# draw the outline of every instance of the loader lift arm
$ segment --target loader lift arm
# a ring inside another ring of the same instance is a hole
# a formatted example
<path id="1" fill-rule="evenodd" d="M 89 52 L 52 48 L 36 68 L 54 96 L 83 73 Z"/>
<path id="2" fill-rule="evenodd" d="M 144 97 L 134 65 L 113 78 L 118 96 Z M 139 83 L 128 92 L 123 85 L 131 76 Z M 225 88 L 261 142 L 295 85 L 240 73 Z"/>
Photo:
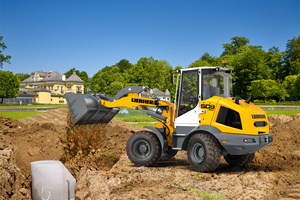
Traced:
<path id="1" fill-rule="evenodd" d="M 164 100 L 160 100 L 152 94 L 151 98 L 143 97 L 139 97 L 139 93 L 149 89 L 147 86 L 130 86 L 120 90 L 114 98 L 108 96 L 104 94 L 92 94 L 84 95 L 80 94 L 68 93 L 64 95 L 67 101 L 73 122 L 73 126 L 77 124 L 93 124 L 95 123 L 106 124 L 119 112 L 120 108 L 125 108 L 125 107 L 144 112 L 148 115 L 151 116 L 161 122 L 160 124 L 158 121 L 157 128 L 162 128 L 167 125 L 169 133 L 175 131 L 170 129 L 173 125 L 172 115 L 174 104 Z M 157 109 L 156 112 L 148 110 L 148 106 L 156 106 Z"/>

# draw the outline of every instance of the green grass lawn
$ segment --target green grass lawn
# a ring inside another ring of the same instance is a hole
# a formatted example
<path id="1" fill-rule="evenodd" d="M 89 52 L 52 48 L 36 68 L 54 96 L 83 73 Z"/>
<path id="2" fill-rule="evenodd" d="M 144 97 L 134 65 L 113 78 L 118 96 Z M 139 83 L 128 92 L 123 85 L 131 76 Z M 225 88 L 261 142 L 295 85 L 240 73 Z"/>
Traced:
<path id="1" fill-rule="evenodd" d="M 281 114 L 285 115 L 300 114 L 300 110 L 269 110 L 271 111 L 266 111 L 266 112 L 268 115 L 273 114 L 279 115 Z"/>
<path id="2" fill-rule="evenodd" d="M 68 105 L 66 104 L 21 104 L 23 105 L 15 104 L 0 104 L 0 108 L 27 108 L 42 107 L 56 107 L 61 108 L 68 107 Z"/>
<path id="3" fill-rule="evenodd" d="M 127 122 L 153 122 L 157 121 L 149 116 L 145 113 L 141 111 L 129 109 L 126 109 L 128 112 L 128 114 L 123 113 L 121 112 L 125 109 L 120 109 L 122 110 L 116 115 L 116 119 L 121 120 Z"/>
<path id="4" fill-rule="evenodd" d="M 40 112 L 35 111 L 31 112 L 29 111 L 27 112 L 0 112 L 0 116 L 8 117 L 14 119 L 14 120 L 18 120 L 23 118 L 30 117 L 36 114 L 38 114 L 44 111 L 38 111 Z"/>

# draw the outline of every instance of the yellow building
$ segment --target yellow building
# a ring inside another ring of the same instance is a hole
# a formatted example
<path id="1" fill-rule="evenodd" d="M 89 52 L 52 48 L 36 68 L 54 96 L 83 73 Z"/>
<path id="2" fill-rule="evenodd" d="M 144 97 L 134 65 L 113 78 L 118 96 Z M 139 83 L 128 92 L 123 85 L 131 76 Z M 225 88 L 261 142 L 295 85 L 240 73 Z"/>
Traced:
<path id="1" fill-rule="evenodd" d="M 75 70 L 73 73 L 67 80 L 65 76 L 57 72 L 45 72 L 39 71 L 34 73 L 28 78 L 22 81 L 20 85 L 19 97 L 31 97 L 35 99 L 35 103 L 48 104 L 66 104 L 66 100 L 63 98 L 63 94 L 71 92 L 79 94 L 84 94 L 84 82 L 77 76 Z"/>

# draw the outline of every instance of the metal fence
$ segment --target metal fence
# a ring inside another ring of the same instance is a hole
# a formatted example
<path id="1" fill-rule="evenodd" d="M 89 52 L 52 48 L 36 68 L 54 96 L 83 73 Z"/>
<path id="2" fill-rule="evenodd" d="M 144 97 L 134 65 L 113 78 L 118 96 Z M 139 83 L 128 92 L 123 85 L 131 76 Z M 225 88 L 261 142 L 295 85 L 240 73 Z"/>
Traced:
<path id="1" fill-rule="evenodd" d="M 4 98 L 3 101 L 4 104 L 23 104 L 23 103 L 27 104 L 31 104 L 36 103 L 35 98 L 33 97 L 18 97 L 16 98 Z M 1 98 L 0 100 L 1 102 Z"/>

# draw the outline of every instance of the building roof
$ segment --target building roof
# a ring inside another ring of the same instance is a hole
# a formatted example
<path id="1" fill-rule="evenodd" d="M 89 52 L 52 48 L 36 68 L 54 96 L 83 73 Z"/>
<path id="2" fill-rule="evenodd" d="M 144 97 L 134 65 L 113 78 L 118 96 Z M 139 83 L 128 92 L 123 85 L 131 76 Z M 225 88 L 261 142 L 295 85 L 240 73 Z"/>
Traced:
<path id="1" fill-rule="evenodd" d="M 152 88 L 154 89 L 150 89 L 150 92 L 149 94 L 149 92 L 142 92 L 141 95 L 146 97 L 150 96 L 150 93 L 151 93 L 152 93 L 156 96 L 169 96 L 171 95 L 168 89 L 167 88 L 166 92 L 164 92 L 156 88 Z"/>
<path id="2" fill-rule="evenodd" d="M 48 72 L 39 71 L 35 72 L 38 73 L 40 77 L 45 77 L 47 73 Z M 34 73 L 31 74 L 34 75 Z"/>
<path id="3" fill-rule="evenodd" d="M 165 93 L 160 90 L 156 88 L 153 88 L 153 93 L 157 96 L 165 96 Z"/>
<path id="4" fill-rule="evenodd" d="M 76 73 L 76 71 L 74 70 L 72 75 L 65 81 L 68 82 L 80 82 L 84 83 L 85 82 L 81 79 L 80 78 Z"/>
<path id="5" fill-rule="evenodd" d="M 32 74 L 31 76 L 21 82 L 22 83 L 27 83 L 34 82 L 33 79 L 34 81 L 33 77 L 34 77 Z"/>
<path id="6" fill-rule="evenodd" d="M 166 96 L 170 96 L 171 94 L 167 88 L 165 94 Z"/>
<path id="7" fill-rule="evenodd" d="M 53 82 L 62 81 L 62 75 L 58 72 L 47 72 L 47 73 L 44 79 L 40 80 L 43 82 Z"/>
<path id="8" fill-rule="evenodd" d="M 62 97 L 64 96 L 60 94 L 51 93 L 51 96 Z"/>
<path id="9" fill-rule="evenodd" d="M 34 73 L 31 73 L 30 77 L 29 77 L 21 82 L 22 83 L 29 83 L 34 82 L 34 74 L 37 73 L 38 73 L 40 77 L 44 78 L 46 76 L 47 72 L 38 71 Z"/>
<path id="10" fill-rule="evenodd" d="M 18 96 L 37 96 L 37 93 L 32 91 L 19 91 L 18 94 Z"/>
<path id="11" fill-rule="evenodd" d="M 79 82 L 84 83 L 84 81 L 82 80 L 77 76 L 75 70 L 73 73 L 67 80 L 63 79 L 64 75 L 62 75 L 58 72 L 54 71 L 56 72 L 49 71 L 51 72 L 46 72 L 38 71 L 37 74 L 38 72 L 39 76 L 43 78 L 43 79 L 39 81 L 35 81 L 34 79 L 34 75 L 35 73 L 32 73 L 30 77 L 22 81 L 21 83 L 25 83 L 42 82 Z"/>

